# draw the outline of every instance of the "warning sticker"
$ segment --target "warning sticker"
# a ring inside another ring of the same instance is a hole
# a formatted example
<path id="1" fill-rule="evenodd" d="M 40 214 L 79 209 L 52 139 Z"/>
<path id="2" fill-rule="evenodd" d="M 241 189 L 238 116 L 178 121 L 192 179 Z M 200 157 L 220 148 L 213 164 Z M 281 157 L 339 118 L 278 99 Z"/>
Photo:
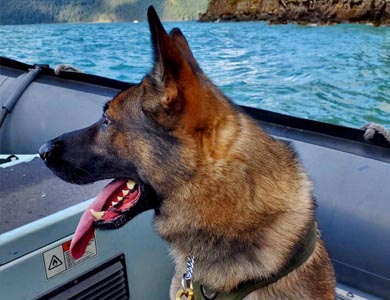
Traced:
<path id="1" fill-rule="evenodd" d="M 48 270 L 50 271 L 51 270 L 55 268 L 59 267 L 64 263 L 55 255 L 53 255 L 50 262 Z"/>
<path id="2" fill-rule="evenodd" d="M 50 278 L 66 270 L 66 267 L 64 261 L 64 256 L 61 245 L 60 245 L 56 247 L 43 253 L 43 256 L 46 273 L 46 278 Z"/>
<path id="3" fill-rule="evenodd" d="M 42 253 L 43 257 L 46 274 L 47 279 L 48 279 L 76 266 L 87 260 L 88 260 L 97 254 L 96 240 L 94 236 L 90 241 L 86 249 L 85 254 L 81 258 L 77 259 L 73 259 L 70 254 L 70 240 L 47 251 Z"/>

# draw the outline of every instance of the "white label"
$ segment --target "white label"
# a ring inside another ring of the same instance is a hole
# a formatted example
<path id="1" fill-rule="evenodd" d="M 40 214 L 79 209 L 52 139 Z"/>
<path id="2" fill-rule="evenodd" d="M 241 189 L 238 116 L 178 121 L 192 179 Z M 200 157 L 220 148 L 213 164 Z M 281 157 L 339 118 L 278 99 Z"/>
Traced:
<path id="1" fill-rule="evenodd" d="M 73 259 L 70 254 L 70 246 L 71 240 L 70 240 L 47 251 L 42 253 L 43 257 L 47 280 L 51 278 L 88 260 L 93 257 L 97 254 L 96 240 L 94 236 L 90 241 L 83 256 L 78 259 Z"/>
<path id="2" fill-rule="evenodd" d="M 50 278 L 66 270 L 66 268 L 64 256 L 62 248 L 62 244 L 50 250 L 43 253 L 43 256 L 46 273 L 46 278 Z"/>

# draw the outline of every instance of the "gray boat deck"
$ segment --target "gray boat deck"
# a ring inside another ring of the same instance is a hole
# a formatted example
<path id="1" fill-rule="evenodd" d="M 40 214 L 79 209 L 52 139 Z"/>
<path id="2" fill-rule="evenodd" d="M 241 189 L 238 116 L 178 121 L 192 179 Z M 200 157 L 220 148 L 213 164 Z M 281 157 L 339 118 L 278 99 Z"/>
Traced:
<path id="1" fill-rule="evenodd" d="M 102 188 L 106 185 L 108 181 L 104 181 L 82 186 L 75 185 L 65 182 L 54 175 L 44 164 L 38 157 L 30 162 L 25 162 L 6 168 L 0 168 L 0 214 L 1 218 L 0 225 L 0 234 L 11 230 L 54 213 L 61 210 L 96 196 Z"/>

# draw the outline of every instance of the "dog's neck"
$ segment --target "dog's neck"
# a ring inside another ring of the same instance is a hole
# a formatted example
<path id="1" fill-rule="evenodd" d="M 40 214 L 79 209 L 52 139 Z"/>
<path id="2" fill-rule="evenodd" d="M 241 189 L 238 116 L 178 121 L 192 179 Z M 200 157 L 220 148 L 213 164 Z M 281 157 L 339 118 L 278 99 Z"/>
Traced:
<path id="1" fill-rule="evenodd" d="M 296 269 L 309 259 L 314 250 L 317 240 L 317 226 L 314 221 L 307 232 L 297 244 L 292 253 L 290 258 L 282 268 L 277 272 L 268 277 L 258 278 L 240 283 L 236 288 L 229 292 L 218 292 L 205 285 L 203 285 L 198 282 L 193 282 L 195 298 L 201 300 L 208 300 L 212 299 L 219 300 L 237 300 L 242 299 L 254 291 L 265 287 L 277 281 Z M 194 268 L 192 257 L 191 270 L 186 270 L 191 272 L 191 276 Z"/>

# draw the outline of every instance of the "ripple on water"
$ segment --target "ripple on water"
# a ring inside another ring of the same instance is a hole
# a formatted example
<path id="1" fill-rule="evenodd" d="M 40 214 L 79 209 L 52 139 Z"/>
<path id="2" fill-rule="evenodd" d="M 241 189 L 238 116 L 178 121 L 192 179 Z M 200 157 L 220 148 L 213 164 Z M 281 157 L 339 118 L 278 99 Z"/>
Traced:
<path id="1" fill-rule="evenodd" d="M 363 25 L 340 25 L 325 27 L 306 27 L 292 24 L 277 26 L 270 26 L 262 22 L 234 23 L 206 23 L 184 22 L 182 23 L 165 23 L 169 29 L 178 25 L 185 34 L 202 68 L 231 99 L 241 104 L 266 109 L 296 116 L 355 127 L 359 127 L 370 121 L 390 126 L 390 27 L 382 27 L 376 28 Z M 127 23 L 103 24 L 65 24 L 0 26 L 0 55 L 31 63 L 45 63 L 54 66 L 60 63 L 72 64 L 86 72 L 130 82 L 138 82 L 151 67 L 150 34 L 146 23 L 141 22 L 137 24 Z"/>

